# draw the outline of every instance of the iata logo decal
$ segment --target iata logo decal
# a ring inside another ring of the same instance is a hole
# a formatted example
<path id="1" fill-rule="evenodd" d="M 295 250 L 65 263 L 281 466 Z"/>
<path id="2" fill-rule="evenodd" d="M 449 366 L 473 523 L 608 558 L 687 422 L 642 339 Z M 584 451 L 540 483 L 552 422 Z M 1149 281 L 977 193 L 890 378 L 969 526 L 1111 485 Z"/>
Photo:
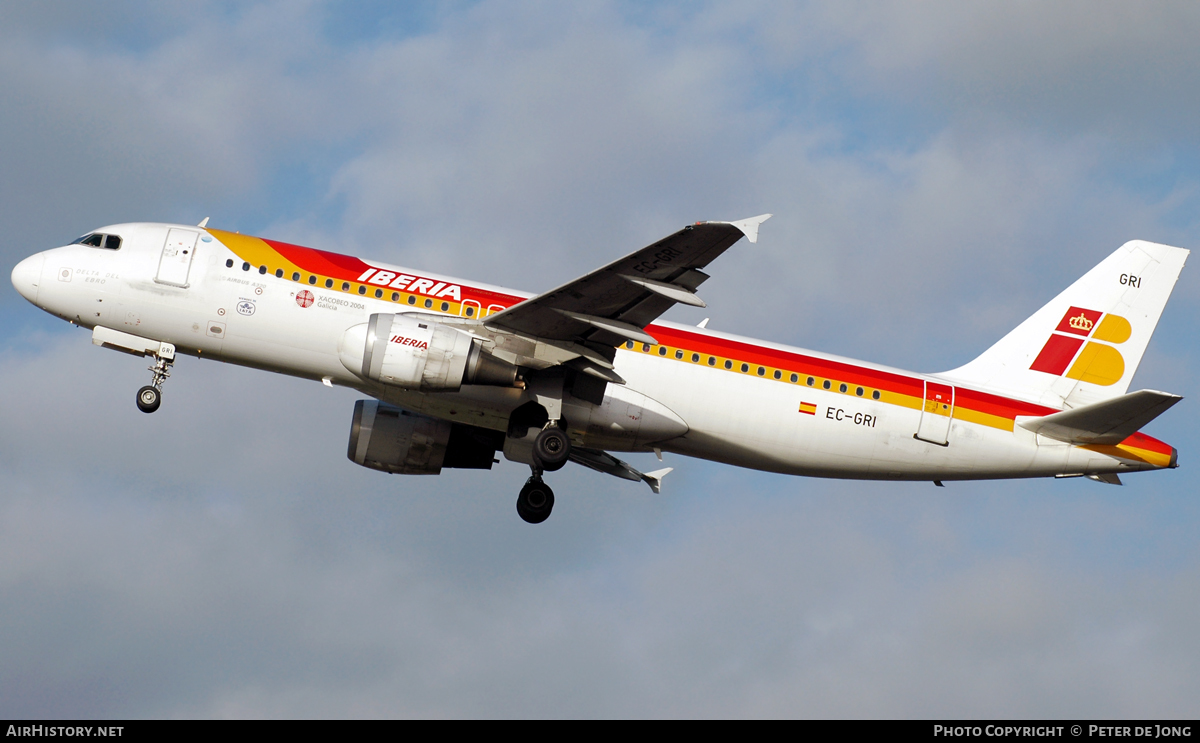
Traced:
<path id="1" fill-rule="evenodd" d="M 309 290 L 302 290 L 296 294 L 295 299 L 296 303 L 302 308 L 306 308 L 310 306 L 314 303 L 314 296 Z"/>
<path id="2" fill-rule="evenodd" d="M 410 346 L 425 350 L 428 350 L 428 343 L 421 340 L 397 335 L 393 335 L 390 340 L 393 343 L 401 345 Z"/>
<path id="3" fill-rule="evenodd" d="M 237 305 L 237 310 L 239 314 L 246 316 L 252 316 L 256 310 L 255 302 L 243 299 Z"/>
<path id="4" fill-rule="evenodd" d="M 1131 325 L 1124 317 L 1076 307 L 1070 307 L 1031 366 L 1032 370 L 1105 386 L 1114 384 L 1123 377 L 1125 369 L 1123 357 L 1114 346 L 1126 342 L 1131 335 Z"/>

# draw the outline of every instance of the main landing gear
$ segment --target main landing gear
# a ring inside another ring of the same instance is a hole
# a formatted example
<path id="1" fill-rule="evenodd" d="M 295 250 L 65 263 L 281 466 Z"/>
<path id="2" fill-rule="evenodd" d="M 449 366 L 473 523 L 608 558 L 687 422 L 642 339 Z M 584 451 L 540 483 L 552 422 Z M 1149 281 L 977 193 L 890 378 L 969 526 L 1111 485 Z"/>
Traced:
<path id="1" fill-rule="evenodd" d="M 528 523 L 535 524 L 545 521 L 549 516 L 553 508 L 554 502 L 553 492 L 542 480 L 539 471 L 535 469 L 534 472 L 520 492 L 516 504 L 517 511 L 521 518 Z"/>
<path id="2" fill-rule="evenodd" d="M 558 426 L 556 422 L 549 422 L 539 433 L 533 443 L 533 457 L 532 474 L 519 494 L 516 505 L 518 513 L 523 520 L 532 524 L 541 523 L 549 517 L 554 505 L 553 490 L 542 481 L 542 471 L 556 471 L 562 468 L 568 460 L 571 452 L 571 443 L 566 431 Z"/>
<path id="3" fill-rule="evenodd" d="M 162 385 L 170 375 L 169 369 L 173 364 L 175 356 L 174 346 L 163 342 L 154 357 L 155 361 L 154 365 L 148 368 L 153 375 L 151 384 L 138 389 L 136 400 L 138 409 L 147 414 L 155 412 L 161 406 L 162 396 Z"/>
<path id="4" fill-rule="evenodd" d="M 571 444 L 566 432 L 555 424 L 548 424 L 536 437 L 533 444 L 533 457 L 545 471 L 556 471 L 562 468 L 569 459 Z"/>

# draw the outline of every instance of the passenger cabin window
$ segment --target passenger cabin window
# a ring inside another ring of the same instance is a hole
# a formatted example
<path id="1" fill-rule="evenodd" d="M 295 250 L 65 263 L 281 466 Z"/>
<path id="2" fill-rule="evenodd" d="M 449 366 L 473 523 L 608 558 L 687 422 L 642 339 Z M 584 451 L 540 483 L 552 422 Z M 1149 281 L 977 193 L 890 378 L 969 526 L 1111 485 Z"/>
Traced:
<path id="1" fill-rule="evenodd" d="M 324 284 L 326 288 L 332 288 L 334 283 L 333 279 L 326 279 Z"/>

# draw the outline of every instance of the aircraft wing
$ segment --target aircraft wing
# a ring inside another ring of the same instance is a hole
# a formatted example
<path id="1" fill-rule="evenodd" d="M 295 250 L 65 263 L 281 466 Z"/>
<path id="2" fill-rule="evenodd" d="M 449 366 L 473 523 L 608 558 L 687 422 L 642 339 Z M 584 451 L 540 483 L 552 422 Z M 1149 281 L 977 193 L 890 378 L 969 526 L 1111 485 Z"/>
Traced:
<path id="1" fill-rule="evenodd" d="M 657 342 L 643 329 L 677 302 L 702 307 L 706 305 L 695 295 L 696 288 L 709 276 L 700 271 L 744 235 L 752 242 L 757 242 L 758 226 L 772 215 L 765 214 L 736 222 L 698 222 L 646 247 L 552 290 L 524 301 L 487 318 L 486 325 L 544 339 L 614 347 L 631 340 L 647 343 Z"/>

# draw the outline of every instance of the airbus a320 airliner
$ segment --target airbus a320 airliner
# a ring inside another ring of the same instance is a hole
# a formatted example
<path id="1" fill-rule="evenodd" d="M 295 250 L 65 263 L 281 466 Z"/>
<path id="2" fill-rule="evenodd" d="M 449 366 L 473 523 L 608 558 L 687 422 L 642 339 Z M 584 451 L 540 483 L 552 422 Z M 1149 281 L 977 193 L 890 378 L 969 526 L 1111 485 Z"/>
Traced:
<path id="1" fill-rule="evenodd" d="M 517 511 L 526 522 L 539 523 L 550 515 L 555 498 L 541 476 L 572 462 L 627 480 L 646 482 L 657 494 L 668 468 L 642 474 L 611 452 L 670 452 L 771 472 L 833 478 L 930 481 L 1081 476 L 1119 485 L 1121 473 L 1177 467 L 1177 450 L 1139 430 L 1182 398 L 1173 393 L 1127 389 L 1190 251 L 1142 241 L 1129 241 L 969 364 L 943 373 L 917 373 L 659 320 L 675 303 L 705 307 L 695 291 L 709 276 L 702 271 L 743 236 L 755 243 L 765 215 L 734 222 L 699 222 L 548 292 L 536 295 L 265 239 L 200 226 L 148 223 L 112 225 L 26 259 L 13 268 L 12 283 L 27 300 L 64 320 L 91 329 L 93 344 L 153 358 L 152 381 L 136 393 L 140 410 L 154 412 L 177 354 L 210 358 L 356 389 L 369 397 L 354 404 L 347 457 L 361 466 L 396 474 L 439 474 L 443 468 L 491 468 L 498 451 L 533 470 L 517 499 Z"/>

